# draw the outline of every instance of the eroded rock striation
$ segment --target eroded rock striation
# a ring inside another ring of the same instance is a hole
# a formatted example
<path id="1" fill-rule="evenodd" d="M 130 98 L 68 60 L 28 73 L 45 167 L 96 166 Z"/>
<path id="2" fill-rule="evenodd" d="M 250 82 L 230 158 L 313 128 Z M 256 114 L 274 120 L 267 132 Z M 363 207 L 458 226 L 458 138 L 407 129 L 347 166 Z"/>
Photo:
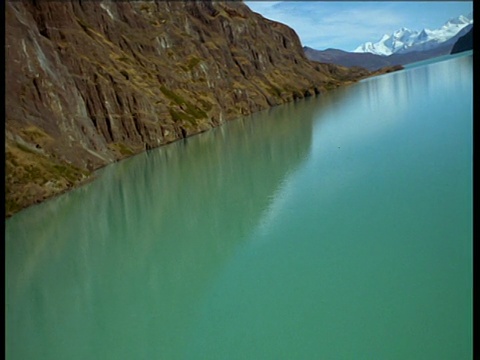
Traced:
<path id="1" fill-rule="evenodd" d="M 6 65 L 6 119 L 5 130 L 6 172 L 6 212 L 8 216 L 25 207 L 71 188 L 88 177 L 93 170 L 120 159 L 206 130 L 238 117 L 272 106 L 319 93 L 369 75 L 368 71 L 312 62 L 305 58 L 300 41 L 292 29 L 282 24 L 268 20 L 253 12 L 241 2 L 182 1 L 31 1 L 7 1 L 5 57 Z"/>

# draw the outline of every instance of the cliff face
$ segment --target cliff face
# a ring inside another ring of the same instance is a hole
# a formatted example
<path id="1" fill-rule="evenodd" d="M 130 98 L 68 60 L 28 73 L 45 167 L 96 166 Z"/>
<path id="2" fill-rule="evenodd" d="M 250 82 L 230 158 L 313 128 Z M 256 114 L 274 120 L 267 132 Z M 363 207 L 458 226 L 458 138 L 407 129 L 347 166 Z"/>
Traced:
<path id="1" fill-rule="evenodd" d="M 68 189 L 87 177 L 90 171 L 122 158 L 217 126 L 228 120 L 271 106 L 318 93 L 368 75 L 367 71 L 310 62 L 304 56 L 300 41 L 293 30 L 282 24 L 267 20 L 251 11 L 242 2 L 166 1 L 34 1 L 7 1 L 6 6 L 6 42 L 5 47 L 6 75 L 6 211 L 8 216 L 22 208 Z"/>

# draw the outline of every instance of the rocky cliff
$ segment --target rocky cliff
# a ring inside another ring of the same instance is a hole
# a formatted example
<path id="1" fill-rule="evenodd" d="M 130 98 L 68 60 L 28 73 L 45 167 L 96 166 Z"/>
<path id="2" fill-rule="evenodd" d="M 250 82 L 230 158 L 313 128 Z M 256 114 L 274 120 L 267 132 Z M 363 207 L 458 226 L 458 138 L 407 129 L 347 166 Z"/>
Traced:
<path id="1" fill-rule="evenodd" d="M 7 216 L 27 206 L 69 189 L 88 177 L 93 170 L 120 159 L 206 130 L 238 117 L 272 106 L 319 93 L 369 75 L 367 71 L 311 62 L 305 58 L 300 42 L 295 32 L 285 25 L 268 20 L 253 12 L 241 2 L 181 1 L 21 1 L 6 2 L 5 26 L 6 100 L 5 146 L 6 156 L 6 212 Z"/>

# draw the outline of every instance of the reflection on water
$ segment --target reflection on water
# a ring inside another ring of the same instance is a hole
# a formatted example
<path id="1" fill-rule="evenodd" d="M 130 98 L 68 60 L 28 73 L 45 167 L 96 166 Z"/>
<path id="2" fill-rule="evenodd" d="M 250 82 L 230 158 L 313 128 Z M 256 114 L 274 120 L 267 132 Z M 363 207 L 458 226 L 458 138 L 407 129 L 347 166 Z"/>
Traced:
<path id="1" fill-rule="evenodd" d="M 97 180 L 73 192 L 18 213 L 6 221 L 6 342 L 8 359 L 249 359 L 310 358 L 456 359 L 471 358 L 472 272 L 472 57 L 463 57 L 373 78 L 312 99 L 274 108 L 194 137 L 134 157 L 101 170 Z"/>
<path id="2" fill-rule="evenodd" d="M 7 222 L 7 301 L 10 318 L 16 321 L 9 324 L 11 349 L 29 356 L 44 348 L 48 356 L 60 355 L 71 346 L 78 346 L 77 339 L 64 337 L 66 325 L 75 326 L 76 333 L 98 333 L 90 339 L 81 339 L 84 343 L 77 355 L 80 359 L 89 356 L 106 339 L 113 341 L 120 357 L 124 351 L 134 323 L 135 331 L 143 332 L 142 339 L 151 351 L 156 348 L 170 358 L 182 347 L 172 346 L 182 341 L 181 335 L 188 323 L 196 299 L 210 277 L 244 239 L 266 209 L 285 178 L 297 168 L 309 151 L 313 116 L 317 106 L 313 100 L 269 110 L 175 144 L 151 151 L 103 169 L 95 182 L 71 193 L 22 212 Z M 51 343 L 49 339 L 63 338 L 65 343 Z M 51 319 L 57 318 L 60 323 L 52 327 Z M 36 341 L 32 341 L 29 334 L 34 332 Z"/>
<path id="3" fill-rule="evenodd" d="M 311 150 L 306 159 L 276 195 L 269 214 L 258 231 L 252 233 L 253 242 L 248 242 L 222 270 L 201 304 L 187 358 L 204 358 L 195 354 L 208 354 L 210 359 L 279 358 L 306 359 L 468 359 L 472 358 L 472 93 L 472 61 L 467 57 L 446 64 L 440 63 L 424 69 L 419 68 L 370 79 L 348 89 L 339 89 L 317 100 L 326 106 L 316 113 Z M 443 75 L 451 80 L 453 74 L 459 74 L 449 89 L 444 86 Z"/>

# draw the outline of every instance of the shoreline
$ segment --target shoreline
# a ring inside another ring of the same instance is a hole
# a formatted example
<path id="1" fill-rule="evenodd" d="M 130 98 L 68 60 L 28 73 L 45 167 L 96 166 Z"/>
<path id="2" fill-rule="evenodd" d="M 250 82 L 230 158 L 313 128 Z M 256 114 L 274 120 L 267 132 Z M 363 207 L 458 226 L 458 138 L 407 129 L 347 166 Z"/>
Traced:
<path id="1" fill-rule="evenodd" d="M 119 158 L 112 162 L 103 165 L 91 170 L 87 175 L 84 170 L 77 169 L 82 175 L 87 177 L 74 180 L 72 184 L 68 184 L 61 189 L 50 193 L 44 191 L 44 194 L 35 196 L 24 204 L 12 209 L 7 208 L 7 199 L 5 199 L 5 220 L 7 220 L 26 209 L 65 194 L 71 191 L 79 188 L 97 179 L 97 175 L 96 172 L 107 166 L 112 165 L 118 162 L 143 153 L 146 151 L 154 150 L 185 139 L 219 127 L 231 121 L 241 118 L 240 116 L 220 124 L 217 124 L 208 129 L 204 129 L 186 136 L 177 138 L 160 145 L 154 148 L 148 149 Z M 354 81 L 348 81 L 337 87 L 346 87 L 365 79 L 404 69 L 404 66 L 395 66 L 380 69 Z M 321 96 L 323 94 L 322 93 L 306 96 L 302 98 L 294 99 L 290 101 L 258 110 L 242 116 L 250 115 L 256 112 L 295 101 L 304 100 L 305 98 Z M 53 181 L 56 179 L 48 179 L 46 183 Z M 324 91 L 326 92 L 330 91 L 330 89 Z"/>

